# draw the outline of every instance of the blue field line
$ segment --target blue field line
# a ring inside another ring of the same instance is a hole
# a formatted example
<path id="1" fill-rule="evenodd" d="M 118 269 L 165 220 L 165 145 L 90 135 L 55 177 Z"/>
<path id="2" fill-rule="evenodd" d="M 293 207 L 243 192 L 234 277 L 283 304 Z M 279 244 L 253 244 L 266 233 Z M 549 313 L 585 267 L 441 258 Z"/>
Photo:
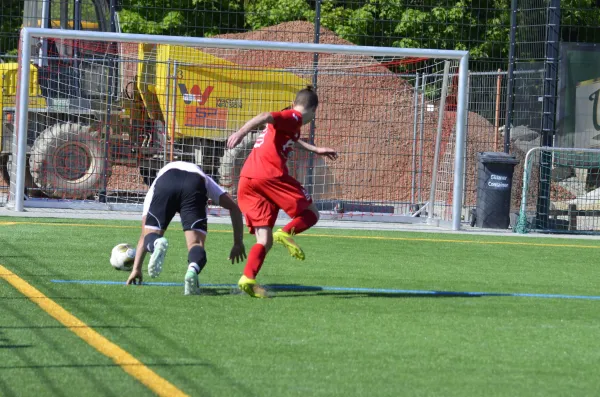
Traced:
<path id="1" fill-rule="evenodd" d="M 520 293 L 484 292 L 454 291 L 416 290 L 388 289 L 348 287 L 312 286 L 298 285 L 268 284 L 264 287 L 273 290 L 286 291 L 331 292 L 367 294 L 410 295 L 460 297 L 520 297 L 554 299 L 600 300 L 600 296 L 576 295 L 554 294 Z M 54 283 L 75 284 L 116 285 L 125 285 L 125 282 L 118 281 L 98 280 L 58 280 L 54 279 L 49 281 Z M 178 282 L 144 282 L 143 285 L 151 286 L 174 287 L 180 287 L 185 284 Z M 237 284 L 201 284 L 200 286 L 204 288 L 237 288 Z"/>

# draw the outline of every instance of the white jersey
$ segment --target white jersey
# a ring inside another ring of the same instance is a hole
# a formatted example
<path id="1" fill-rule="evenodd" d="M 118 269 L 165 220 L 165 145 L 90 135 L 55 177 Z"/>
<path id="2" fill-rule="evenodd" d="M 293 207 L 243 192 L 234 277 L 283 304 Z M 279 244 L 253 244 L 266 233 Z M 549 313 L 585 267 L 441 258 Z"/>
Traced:
<path id="1" fill-rule="evenodd" d="M 194 173 L 201 175 L 204 179 L 208 198 L 212 200 L 213 203 L 218 205 L 220 196 L 227 192 L 220 186 L 209 176 L 204 173 L 200 166 L 192 163 L 181 161 L 176 161 L 168 164 L 159 170 L 156 178 L 150 187 L 144 201 L 143 211 L 143 215 L 147 214 L 153 197 L 156 183 L 160 177 L 170 170 L 175 169 L 187 172 Z"/>

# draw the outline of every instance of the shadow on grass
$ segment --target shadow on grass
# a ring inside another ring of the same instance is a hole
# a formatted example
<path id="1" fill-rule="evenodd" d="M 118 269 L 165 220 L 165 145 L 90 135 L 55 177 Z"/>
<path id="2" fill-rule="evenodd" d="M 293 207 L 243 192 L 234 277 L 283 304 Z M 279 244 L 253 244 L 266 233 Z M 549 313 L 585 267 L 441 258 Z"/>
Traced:
<path id="1" fill-rule="evenodd" d="M 215 287 L 208 288 L 202 287 L 200 288 L 201 294 L 199 295 L 204 296 L 213 296 L 230 295 L 237 292 L 232 288 L 230 287 L 222 287 L 214 288 Z"/>
<path id="2" fill-rule="evenodd" d="M 29 369 L 50 369 L 73 368 L 75 369 L 80 368 L 104 368 L 121 367 L 121 365 L 113 363 L 107 364 L 41 364 L 9 366 L 0 366 L 0 370 Z M 211 364 L 201 363 L 143 363 L 139 364 L 128 364 L 122 366 L 130 367 L 136 366 L 155 367 L 202 367 L 208 366 Z"/>
<path id="3" fill-rule="evenodd" d="M 98 298 L 86 297 L 70 297 L 58 296 L 46 295 L 47 298 L 54 300 L 73 300 L 77 301 L 84 300 L 99 300 Z M 0 300 L 30 300 L 30 298 L 26 296 L 0 296 Z"/>
<path id="4" fill-rule="evenodd" d="M 362 298 L 366 297 L 375 298 L 476 298 L 484 296 L 502 296 L 503 294 L 484 294 L 472 292 L 436 291 L 422 291 L 373 289 L 363 288 L 338 288 L 330 287 L 308 286 L 296 284 L 265 284 L 264 287 L 269 291 L 274 292 L 273 298 L 299 297 L 312 296 L 333 296 L 341 298 Z M 293 292 L 294 294 L 279 295 L 278 292 Z"/>
<path id="5" fill-rule="evenodd" d="M 69 326 L 68 329 L 82 328 L 105 329 L 139 329 L 150 328 L 146 326 L 128 326 L 94 325 L 93 324 L 88 326 Z M 0 330 L 5 329 L 30 329 L 28 330 L 36 329 L 34 330 L 43 329 L 63 329 L 67 328 L 63 325 L 41 326 L 31 325 L 33 326 L 0 326 Z"/>
<path id="6" fill-rule="evenodd" d="M 206 359 L 204 362 L 192 363 L 162 363 L 142 362 L 149 367 L 155 367 L 184 368 L 178 371 L 171 371 L 169 381 L 194 389 L 200 395 L 211 395 L 210 391 L 202 382 L 202 377 L 190 377 L 188 368 L 196 367 L 201 368 L 203 372 L 212 373 L 231 390 L 248 397 L 260 395 L 245 385 L 244 380 L 240 380 L 231 375 L 230 371 L 225 367 Z M 64 368 L 78 368 L 81 377 L 87 379 L 95 385 L 99 395 L 112 396 L 119 396 L 111 391 L 100 374 L 95 368 L 99 367 L 116 366 L 111 364 L 93 364 L 41 365 L 33 361 L 20 350 L 14 350 L 16 356 L 20 353 L 24 365 L 16 368 L 33 369 Z M 176 339 L 171 337 L 170 331 L 164 331 L 153 323 L 143 327 L 148 334 L 148 339 L 154 339 L 181 356 L 190 355 L 188 344 L 182 344 Z M 41 277 L 37 274 L 20 274 L 25 279 L 35 282 L 41 282 L 41 292 L 59 302 L 63 299 L 71 299 L 77 301 L 86 299 L 109 304 L 110 301 L 100 294 L 84 298 L 79 296 L 61 297 L 55 296 L 63 293 L 58 291 L 55 285 L 46 283 L 45 277 Z M 64 395 L 57 384 L 43 371 L 39 371 L 38 381 L 43 384 L 49 395 Z M 5 383 L 0 375 L 0 395 L 9 397 L 14 396 L 20 396 L 18 388 L 11 383 Z M 218 295 L 231 295 L 231 288 L 225 287 L 203 288 L 201 290 L 203 296 Z M 148 319 L 143 319 L 131 313 L 117 305 L 112 307 L 113 312 L 121 314 L 123 318 L 128 318 L 133 321 L 144 322 Z M 148 346 L 124 333 L 119 338 L 126 341 L 140 351 L 148 350 Z M 51 350 L 65 359 L 70 361 L 76 354 L 63 350 L 51 343 L 47 343 Z M 77 306 L 76 311 L 82 313 L 90 318 L 98 318 L 97 314 L 83 303 Z M 70 293 L 88 293 L 88 286 L 80 285 Z M 68 279 L 67 274 L 56 272 L 48 272 L 58 279 Z M 48 342 L 49 336 L 40 329 L 33 329 L 46 339 L 41 342 Z M 96 326 L 89 320 L 89 327 L 98 330 L 111 327 Z M 31 262 L 43 267 L 38 259 L 26 256 Z M 5 371 L 16 367 L 0 366 L 0 370 Z M 19 313 L 14 310 L 14 316 L 19 318 Z M 17 252 L 17 247 L 10 245 Z M 24 297 L 16 299 L 29 299 Z"/>

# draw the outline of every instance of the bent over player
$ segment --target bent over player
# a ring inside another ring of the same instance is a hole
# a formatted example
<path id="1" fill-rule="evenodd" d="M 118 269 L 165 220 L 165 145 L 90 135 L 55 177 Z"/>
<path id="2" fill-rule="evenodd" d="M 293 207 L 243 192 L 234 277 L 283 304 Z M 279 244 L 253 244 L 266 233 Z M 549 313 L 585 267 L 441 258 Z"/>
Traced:
<path id="1" fill-rule="evenodd" d="M 209 198 L 216 204 L 229 210 L 234 233 L 234 243 L 229 256 L 232 263 L 244 260 L 246 256 L 243 241 L 243 221 L 240 209 L 230 196 L 195 164 L 179 161 L 168 164 L 159 171 L 144 200 L 142 223 L 142 232 L 139 239 L 132 271 L 127 281 L 128 285 L 142 282 L 142 266 L 146 252 L 151 252 L 151 257 L 148 266 L 148 272 L 151 277 L 156 277 L 161 273 L 168 244 L 167 239 L 163 236 L 175 214 L 180 214 L 188 250 L 188 268 L 184 281 L 184 295 L 196 295 L 200 293 L 198 275 L 208 261 L 204 247 L 207 231 L 207 202 Z"/>
<path id="2" fill-rule="evenodd" d="M 251 248 L 243 274 L 238 283 L 239 288 L 252 297 L 266 298 L 266 290 L 256 283 L 255 279 L 273 242 L 277 242 L 285 246 L 293 257 L 304 261 L 306 255 L 293 239 L 293 235 L 301 233 L 316 224 L 319 218 L 319 213 L 310 196 L 300 183 L 290 175 L 286 163 L 288 157 L 294 147 L 325 156 L 332 160 L 337 159 L 337 153 L 333 149 L 314 146 L 300 139 L 301 126 L 313 120 L 318 104 L 318 96 L 310 86 L 298 92 L 291 108 L 280 112 L 262 113 L 249 120 L 242 128 L 228 138 L 227 147 L 231 149 L 238 145 L 250 131 L 266 123 L 266 127 L 256 139 L 254 146 L 241 171 L 238 189 L 238 203 L 246 218 L 246 222 L 251 234 L 255 234 L 257 243 Z M 288 224 L 273 234 L 272 230 L 280 209 L 284 210 L 292 219 Z"/>

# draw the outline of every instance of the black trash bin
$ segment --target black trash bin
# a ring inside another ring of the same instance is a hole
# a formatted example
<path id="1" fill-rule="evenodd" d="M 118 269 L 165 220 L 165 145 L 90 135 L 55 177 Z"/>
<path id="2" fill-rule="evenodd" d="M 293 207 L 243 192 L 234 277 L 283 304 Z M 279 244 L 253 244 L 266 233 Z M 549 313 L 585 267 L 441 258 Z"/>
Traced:
<path id="1" fill-rule="evenodd" d="M 478 177 L 476 211 L 476 219 L 475 226 L 485 228 L 508 229 L 510 222 L 510 212 L 512 181 L 515 165 L 519 163 L 515 157 L 503 152 L 482 152 L 478 154 Z"/>

